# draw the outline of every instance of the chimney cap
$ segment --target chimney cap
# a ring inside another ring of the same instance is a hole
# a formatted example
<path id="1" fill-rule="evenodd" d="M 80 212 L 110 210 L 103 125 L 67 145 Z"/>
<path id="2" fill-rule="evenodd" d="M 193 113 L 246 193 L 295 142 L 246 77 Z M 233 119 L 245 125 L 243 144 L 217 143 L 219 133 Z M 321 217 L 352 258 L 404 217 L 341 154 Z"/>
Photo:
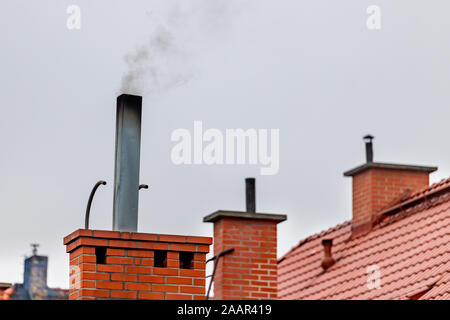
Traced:
<path id="1" fill-rule="evenodd" d="M 437 170 L 439 167 L 431 166 L 408 165 L 388 163 L 373 162 L 369 162 L 347 171 L 344 172 L 344 176 L 348 177 L 356 175 L 364 171 L 372 168 L 387 169 L 403 170 L 412 171 L 418 171 L 431 173 Z"/>
<path id="2" fill-rule="evenodd" d="M 362 140 L 369 142 L 371 142 L 375 137 L 369 134 L 368 134 L 362 138 L 364 139 Z"/>
<path id="3" fill-rule="evenodd" d="M 282 214 L 255 213 L 244 212 L 240 211 L 226 211 L 220 210 L 208 215 L 203 218 L 203 222 L 214 222 L 223 218 L 239 218 L 259 220 L 269 220 L 274 221 L 278 223 L 287 220 L 287 216 Z"/>

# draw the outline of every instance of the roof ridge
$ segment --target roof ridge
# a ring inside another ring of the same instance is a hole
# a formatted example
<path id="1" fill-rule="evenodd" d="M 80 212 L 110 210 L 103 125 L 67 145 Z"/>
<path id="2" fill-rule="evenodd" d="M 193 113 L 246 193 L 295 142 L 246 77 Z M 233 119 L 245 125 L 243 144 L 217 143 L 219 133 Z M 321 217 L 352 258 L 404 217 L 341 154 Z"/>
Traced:
<path id="1" fill-rule="evenodd" d="M 373 226 L 373 229 L 382 228 L 388 225 L 402 220 L 407 217 L 423 211 L 430 207 L 433 207 L 449 200 L 450 188 L 450 178 L 443 179 L 427 187 L 417 191 L 403 201 L 381 211 L 377 213 L 377 220 L 376 225 Z M 399 210 L 402 212 L 393 212 Z"/>
<path id="2" fill-rule="evenodd" d="M 408 199 L 414 198 L 420 196 L 420 194 L 423 194 L 430 191 L 435 191 L 437 190 L 432 190 L 446 184 L 450 184 L 450 177 L 448 178 L 444 178 L 436 182 L 435 182 L 428 186 L 426 186 L 412 193 L 405 201 L 410 200 Z"/>

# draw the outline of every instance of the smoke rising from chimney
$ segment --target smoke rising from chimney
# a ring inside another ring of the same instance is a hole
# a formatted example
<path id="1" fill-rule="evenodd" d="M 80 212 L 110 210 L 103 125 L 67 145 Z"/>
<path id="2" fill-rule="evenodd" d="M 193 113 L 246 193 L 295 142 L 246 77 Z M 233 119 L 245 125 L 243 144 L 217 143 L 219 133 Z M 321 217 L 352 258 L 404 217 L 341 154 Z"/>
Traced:
<path id="1" fill-rule="evenodd" d="M 174 34 L 168 28 L 161 25 L 157 27 L 151 36 L 149 41 L 137 48 L 135 52 L 125 55 L 124 60 L 128 66 L 128 70 L 122 77 L 121 92 L 138 95 L 149 94 L 155 94 L 166 91 L 179 85 L 184 83 L 190 79 L 191 75 L 188 69 L 186 68 L 187 64 L 183 65 L 185 54 L 177 43 Z"/>
<path id="2" fill-rule="evenodd" d="M 194 3 L 188 3 L 181 1 L 175 1 L 168 9 L 167 13 L 162 15 L 163 19 L 155 25 L 146 42 L 139 46 L 132 52 L 125 55 L 124 60 L 127 66 L 127 71 L 122 75 L 120 93 L 156 96 L 188 82 L 194 75 L 194 67 L 192 51 L 199 45 L 214 32 L 227 24 L 228 16 L 236 14 L 235 10 L 236 1 L 228 0 L 218 0 L 212 1 L 202 0 Z M 156 20 L 153 14 L 151 20 Z"/>

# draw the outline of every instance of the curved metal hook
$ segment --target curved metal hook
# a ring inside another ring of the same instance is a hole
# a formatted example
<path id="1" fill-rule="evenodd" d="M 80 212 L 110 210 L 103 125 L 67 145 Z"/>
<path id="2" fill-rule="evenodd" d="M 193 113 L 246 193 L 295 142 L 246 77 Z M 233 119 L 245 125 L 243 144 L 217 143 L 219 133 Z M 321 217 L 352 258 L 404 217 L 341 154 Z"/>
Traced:
<path id="1" fill-rule="evenodd" d="M 106 181 L 101 180 L 97 182 L 93 188 L 89 197 L 89 198 L 86 210 L 85 219 L 85 229 L 89 229 L 89 220 L 90 212 L 92 201 L 96 191 L 100 185 L 105 185 L 107 184 Z"/>
<path id="2" fill-rule="evenodd" d="M 214 280 L 215 275 L 218 262 L 220 259 L 222 257 L 235 251 L 234 247 L 221 252 L 217 255 L 207 260 L 206 263 L 211 262 L 209 261 L 214 261 L 213 273 L 209 276 L 206 277 L 211 277 L 206 296 L 206 300 L 209 300 L 209 297 L 212 284 Z"/>
<path id="3" fill-rule="evenodd" d="M 149 187 L 149 186 L 145 184 L 141 184 L 140 186 L 139 184 L 139 190 L 144 189 L 148 189 Z"/>

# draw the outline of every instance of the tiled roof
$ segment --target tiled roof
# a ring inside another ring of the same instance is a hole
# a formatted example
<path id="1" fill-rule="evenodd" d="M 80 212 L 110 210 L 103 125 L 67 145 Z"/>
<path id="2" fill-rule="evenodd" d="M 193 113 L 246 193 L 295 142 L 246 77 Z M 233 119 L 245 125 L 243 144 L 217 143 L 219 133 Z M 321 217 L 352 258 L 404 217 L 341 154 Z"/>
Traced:
<path id="1" fill-rule="evenodd" d="M 310 237 L 302 241 L 278 261 L 278 295 L 280 299 L 450 299 L 450 178 L 428 187 L 413 194 L 400 204 L 384 211 L 383 219 L 368 234 L 355 238 L 351 238 L 351 225 L 349 221 Z M 320 268 L 323 255 L 322 239 L 333 239 L 333 257 L 338 261 L 325 272 Z M 380 279 L 380 287 L 372 286 L 370 281 L 376 274 L 379 269 Z"/>

